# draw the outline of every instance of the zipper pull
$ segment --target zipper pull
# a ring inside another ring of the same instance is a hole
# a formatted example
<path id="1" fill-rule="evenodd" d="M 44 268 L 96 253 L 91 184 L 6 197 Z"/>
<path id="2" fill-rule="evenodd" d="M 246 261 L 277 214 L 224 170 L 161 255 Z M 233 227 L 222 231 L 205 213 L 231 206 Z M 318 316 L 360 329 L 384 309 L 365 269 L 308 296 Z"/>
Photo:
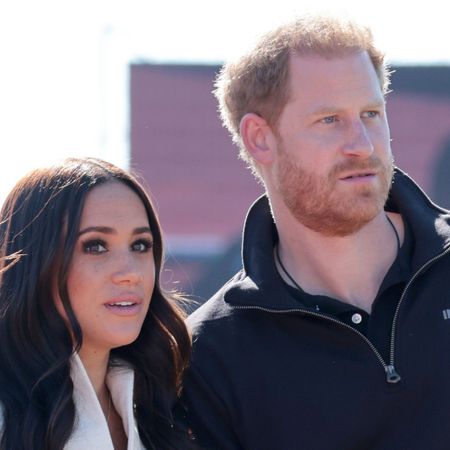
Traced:
<path id="1" fill-rule="evenodd" d="M 387 365 L 385 366 L 386 376 L 386 381 L 389 383 L 393 384 L 398 383 L 401 379 L 400 375 L 397 373 L 393 365 Z"/>

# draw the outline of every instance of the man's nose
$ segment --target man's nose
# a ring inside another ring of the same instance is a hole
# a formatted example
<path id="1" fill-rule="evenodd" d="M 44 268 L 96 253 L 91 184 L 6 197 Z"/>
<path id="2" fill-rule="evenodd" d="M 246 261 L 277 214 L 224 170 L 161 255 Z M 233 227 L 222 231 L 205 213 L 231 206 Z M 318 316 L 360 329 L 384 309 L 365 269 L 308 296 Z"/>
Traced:
<path id="1" fill-rule="evenodd" d="M 342 150 L 345 155 L 350 156 L 367 157 L 371 156 L 374 151 L 374 147 L 369 132 L 361 119 L 349 123 L 347 127 L 344 145 L 342 146 Z"/>

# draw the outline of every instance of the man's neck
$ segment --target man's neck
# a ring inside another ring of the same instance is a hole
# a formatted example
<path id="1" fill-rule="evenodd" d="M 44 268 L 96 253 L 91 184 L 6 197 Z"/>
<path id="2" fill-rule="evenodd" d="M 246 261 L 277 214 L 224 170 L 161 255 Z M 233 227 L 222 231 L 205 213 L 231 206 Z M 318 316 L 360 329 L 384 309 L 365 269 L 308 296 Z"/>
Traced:
<path id="1" fill-rule="evenodd" d="M 325 295 L 359 307 L 369 312 L 384 277 L 397 256 L 398 246 L 396 234 L 383 210 L 373 220 L 364 226 L 357 232 L 345 237 L 325 236 L 305 227 L 290 216 L 286 219 L 275 217 L 279 236 L 279 255 L 283 265 L 292 278 L 305 292 L 315 295 Z M 400 215 L 388 213 L 402 243 L 404 235 L 403 223 Z M 293 283 L 289 280 L 282 274 L 286 282 Z"/>

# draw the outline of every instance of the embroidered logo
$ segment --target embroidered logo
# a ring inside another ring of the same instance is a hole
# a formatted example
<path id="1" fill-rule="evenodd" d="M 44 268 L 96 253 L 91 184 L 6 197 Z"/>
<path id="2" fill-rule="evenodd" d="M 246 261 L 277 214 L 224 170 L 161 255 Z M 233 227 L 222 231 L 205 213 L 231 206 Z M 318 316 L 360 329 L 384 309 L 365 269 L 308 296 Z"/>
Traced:
<path id="1" fill-rule="evenodd" d="M 447 309 L 443 310 L 443 315 L 445 320 L 450 319 L 450 309 Z"/>

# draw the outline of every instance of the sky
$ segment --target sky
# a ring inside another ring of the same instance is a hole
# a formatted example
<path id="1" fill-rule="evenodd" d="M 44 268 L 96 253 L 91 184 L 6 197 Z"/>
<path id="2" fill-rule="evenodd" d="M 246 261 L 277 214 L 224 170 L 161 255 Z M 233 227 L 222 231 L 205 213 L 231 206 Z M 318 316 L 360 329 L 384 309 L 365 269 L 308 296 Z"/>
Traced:
<path id="1" fill-rule="evenodd" d="M 0 13 L 0 203 L 18 179 L 33 168 L 54 163 L 68 156 L 98 156 L 126 168 L 129 160 L 129 138 L 128 69 L 130 62 L 217 63 L 236 56 L 251 45 L 258 35 L 282 22 L 306 11 L 342 12 L 372 27 L 377 44 L 386 52 L 387 60 L 396 64 L 450 64 L 450 28 L 445 3 L 440 0 L 410 2 L 341 0 L 338 5 L 332 0 L 228 0 L 220 2 L 213 0 L 129 0 L 125 1 L 81 0 L 74 1 L 58 0 L 3 0 Z"/>

